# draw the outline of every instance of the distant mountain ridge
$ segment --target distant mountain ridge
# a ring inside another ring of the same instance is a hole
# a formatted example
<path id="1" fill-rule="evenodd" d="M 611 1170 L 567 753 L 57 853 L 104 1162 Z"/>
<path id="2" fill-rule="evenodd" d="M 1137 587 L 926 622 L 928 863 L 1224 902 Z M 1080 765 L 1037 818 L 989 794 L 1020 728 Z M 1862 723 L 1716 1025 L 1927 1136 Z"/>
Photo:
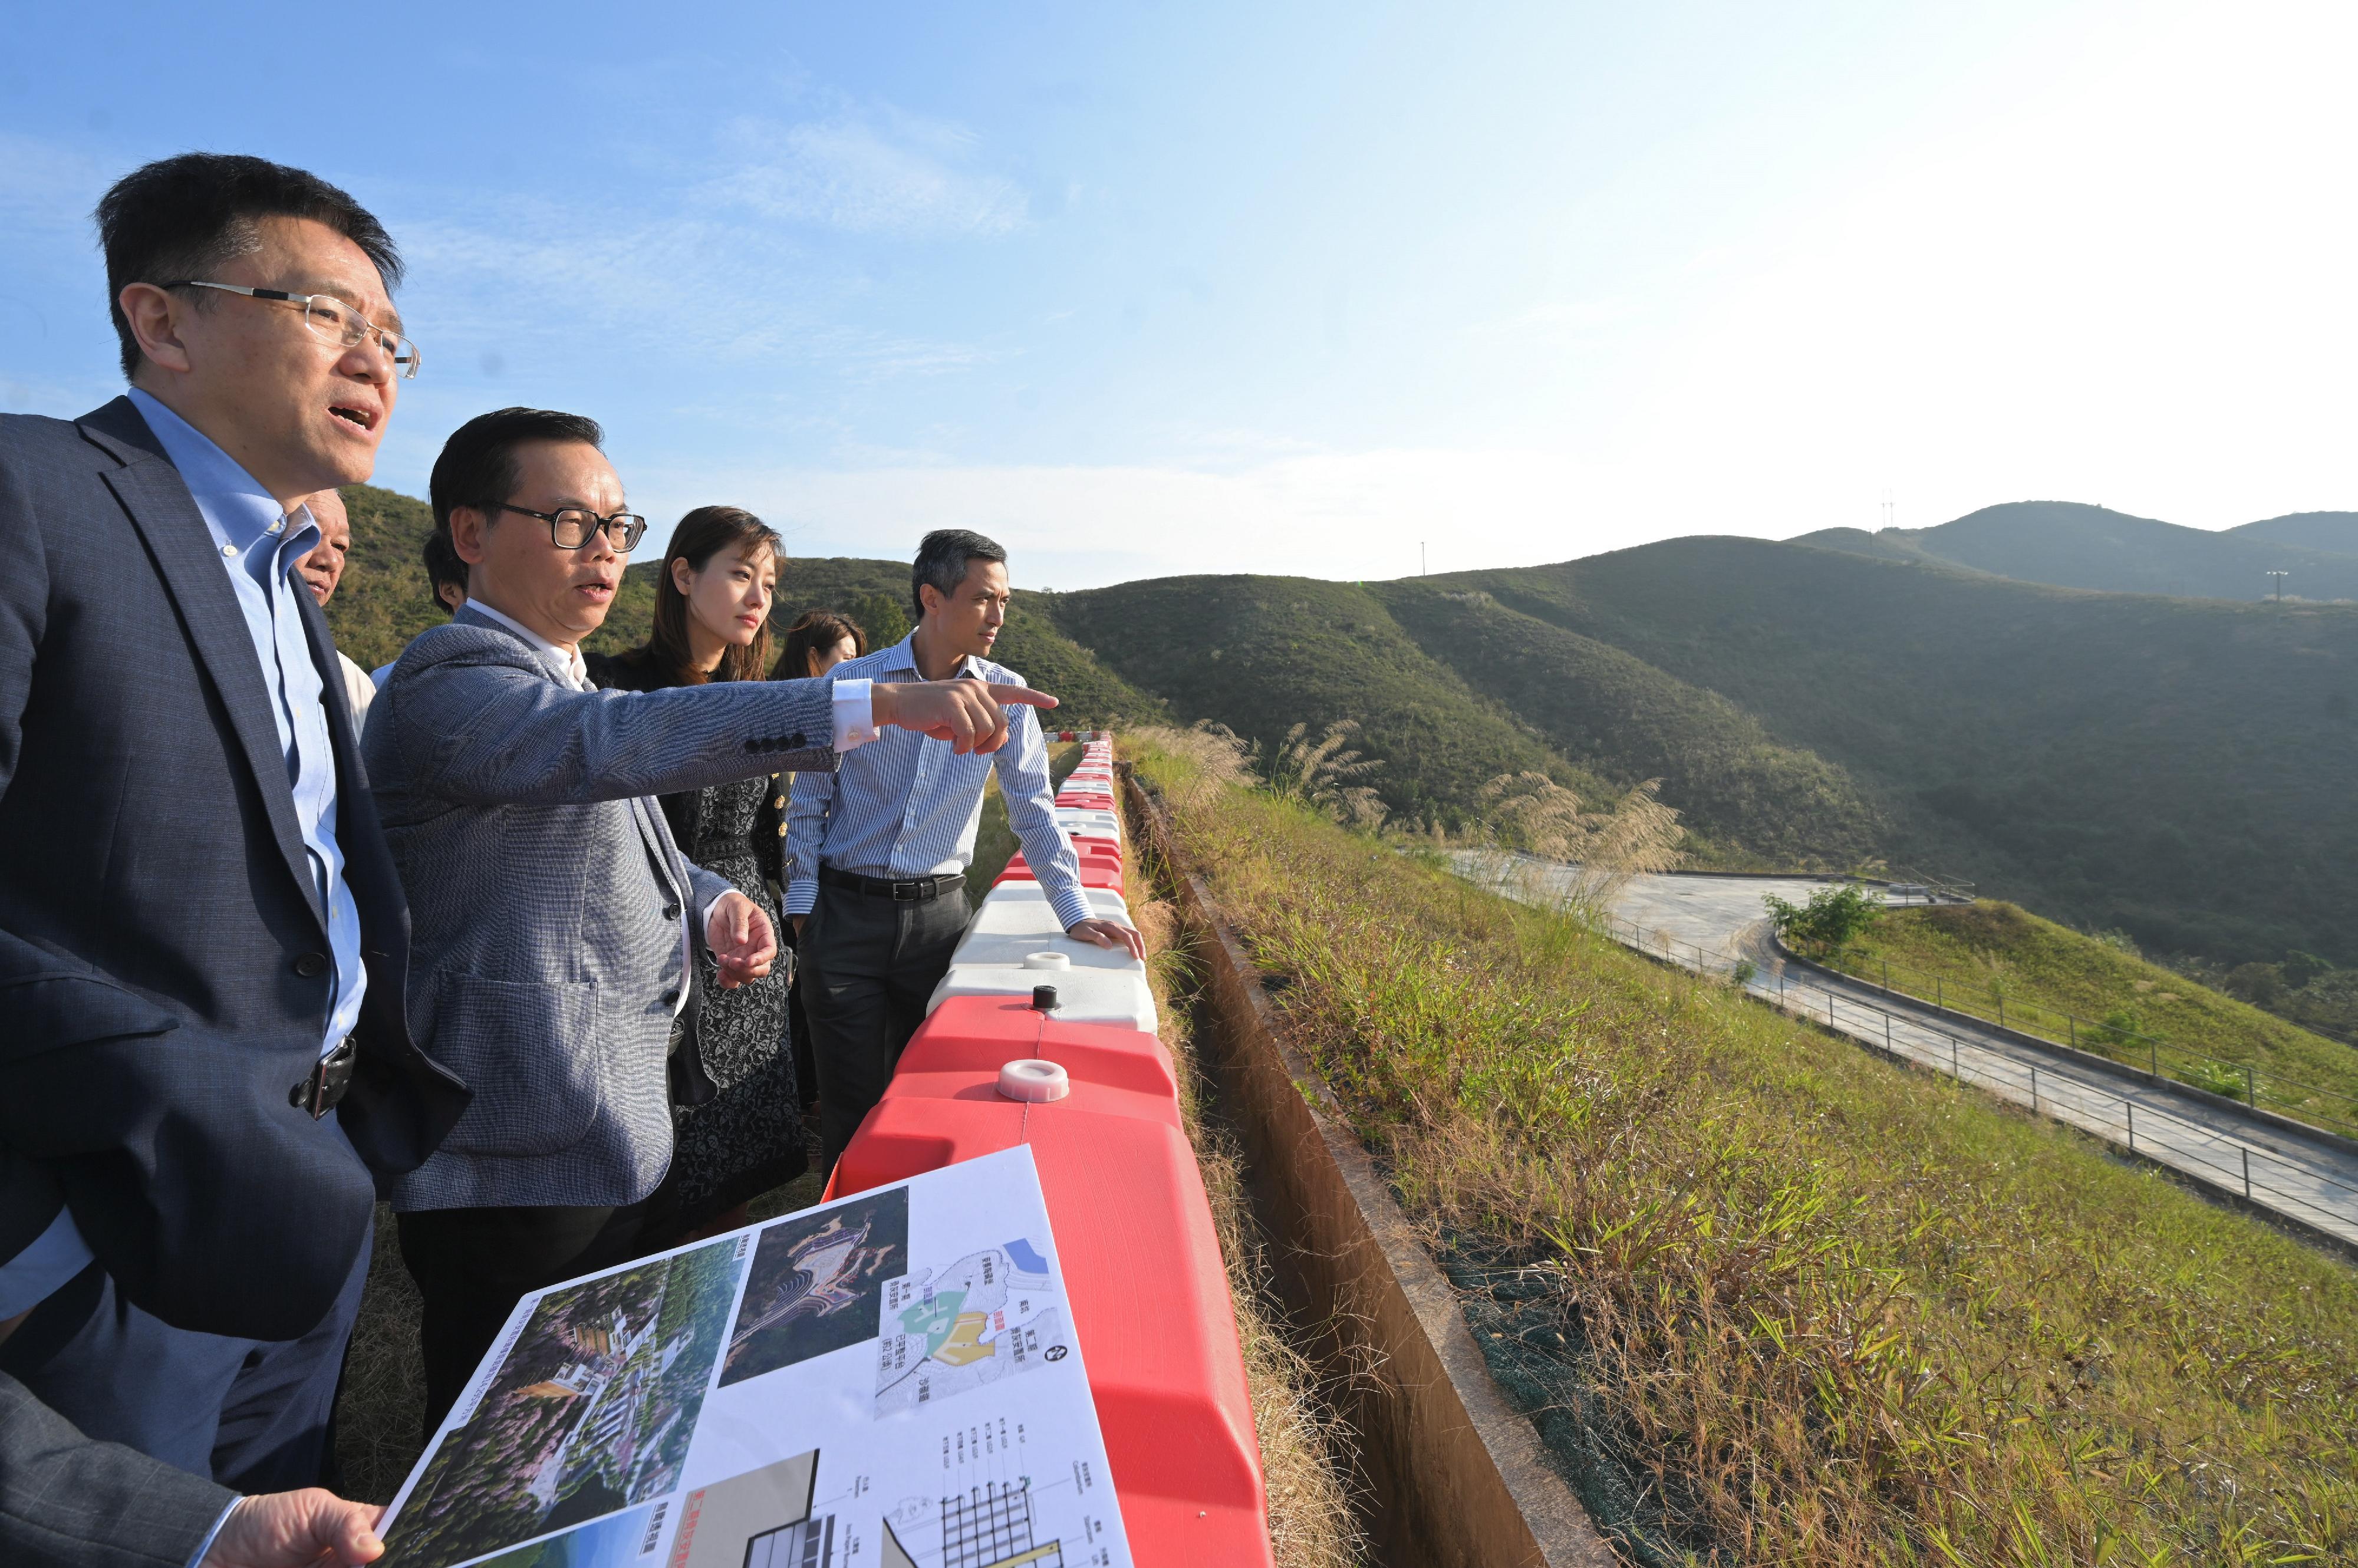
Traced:
<path id="1" fill-rule="evenodd" d="M 2245 600 L 2272 597 L 2277 585 L 2267 573 L 2285 571 L 2284 594 L 2313 601 L 2358 600 L 2358 514 L 2336 512 L 2297 514 L 2213 533 L 2071 502 L 2019 502 L 1987 507 L 1944 524 L 1922 529 L 1825 529 L 1788 541 L 1890 559 L 1944 565 L 2027 581 L 2107 591 Z"/>
<path id="2" fill-rule="evenodd" d="M 1397 817 L 1463 827 L 1478 812 L 1482 784 L 1502 772 L 1541 771 L 1597 803 L 1646 778 L 1684 816 L 1704 866 L 1849 869 L 1877 860 L 1973 879 L 1986 891 L 2091 929 L 2125 928 L 2149 950 L 2273 961 L 2293 947 L 2358 963 L 2358 606 L 2237 602 L 2035 583 L 1925 546 L 2028 570 L 2071 566 L 2038 539 L 2043 523 L 2088 561 L 2179 544 L 2180 534 L 2278 558 L 2358 529 L 2358 514 L 2300 514 L 2216 535 L 2063 503 L 2019 503 L 1922 531 L 1827 531 L 1798 542 L 1697 535 L 1553 565 L 1360 584 L 1248 575 L 1162 579 L 1065 594 L 1021 590 L 997 656 L 1066 702 L 1056 717 L 1076 727 L 1215 719 L 1260 742 L 1348 718 L 1380 769 L 1370 777 Z M 355 486 L 353 558 L 329 616 L 347 654 L 373 665 L 442 616 L 427 597 L 416 554 L 430 521 L 414 499 Z M 905 563 L 835 557 L 787 562 L 775 615 L 906 601 Z M 644 637 L 657 560 L 635 562 L 595 647 L 621 648 Z"/>

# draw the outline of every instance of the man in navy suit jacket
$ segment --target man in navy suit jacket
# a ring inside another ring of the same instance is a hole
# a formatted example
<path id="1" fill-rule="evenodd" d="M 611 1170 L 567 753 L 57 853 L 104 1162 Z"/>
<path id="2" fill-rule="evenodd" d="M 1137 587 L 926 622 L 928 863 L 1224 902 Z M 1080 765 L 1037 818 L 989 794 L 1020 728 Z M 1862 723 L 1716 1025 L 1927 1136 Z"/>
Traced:
<path id="1" fill-rule="evenodd" d="M 300 497 L 368 478 L 401 382 L 417 364 L 389 297 L 399 258 L 381 225 L 346 194 L 312 176 L 253 158 L 189 154 L 135 170 L 108 192 L 97 211 L 129 394 L 77 421 L 0 416 L 0 1368 L 81 1430 L 246 1492 L 281 1491 L 317 1480 L 339 1367 L 366 1271 L 376 1188 L 422 1163 L 466 1107 L 466 1088 L 414 1048 L 404 1018 L 408 918 L 362 765 L 327 626 L 294 568 L 319 537 Z"/>

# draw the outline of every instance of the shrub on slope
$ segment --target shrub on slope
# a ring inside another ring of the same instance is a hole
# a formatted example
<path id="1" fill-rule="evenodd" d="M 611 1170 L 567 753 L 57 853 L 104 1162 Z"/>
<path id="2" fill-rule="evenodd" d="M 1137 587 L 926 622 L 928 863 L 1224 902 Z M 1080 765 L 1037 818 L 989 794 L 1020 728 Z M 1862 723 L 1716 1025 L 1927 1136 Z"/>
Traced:
<path id="1" fill-rule="evenodd" d="M 2012 1023 L 2066 1041 L 2071 1033 L 2059 1014 L 2076 1015 L 2082 1044 L 2142 1066 L 2149 1059 L 2144 1044 L 2087 1039 L 2091 1024 L 2125 1011 L 2163 1042 L 2155 1058 L 2164 1074 L 2205 1059 L 2258 1071 L 2260 1103 L 2347 1133 L 2358 1130 L 2358 1050 L 2309 1032 L 2118 948 L 2003 902 L 1985 901 L 1973 904 L 1890 911 L 1854 944 L 1840 967 L 1874 979 L 1887 962 L 1893 988 L 1929 997 L 1936 990 L 1949 1006 L 1994 1018 L 1999 992 Z M 2237 1073 L 2232 1093 L 2243 1098 L 2245 1082 Z"/>

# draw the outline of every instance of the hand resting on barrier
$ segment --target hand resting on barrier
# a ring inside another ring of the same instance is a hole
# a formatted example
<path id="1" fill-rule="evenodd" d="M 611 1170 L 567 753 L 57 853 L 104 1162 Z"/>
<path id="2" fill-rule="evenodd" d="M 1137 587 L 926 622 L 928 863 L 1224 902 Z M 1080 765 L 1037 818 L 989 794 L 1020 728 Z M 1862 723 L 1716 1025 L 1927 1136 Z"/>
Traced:
<path id="1" fill-rule="evenodd" d="M 1142 936 L 1132 927 L 1107 919 L 1092 918 L 1078 922 L 1066 929 L 1065 935 L 1076 940 L 1087 942 L 1101 948 L 1125 947 L 1131 957 L 1143 960 Z"/>

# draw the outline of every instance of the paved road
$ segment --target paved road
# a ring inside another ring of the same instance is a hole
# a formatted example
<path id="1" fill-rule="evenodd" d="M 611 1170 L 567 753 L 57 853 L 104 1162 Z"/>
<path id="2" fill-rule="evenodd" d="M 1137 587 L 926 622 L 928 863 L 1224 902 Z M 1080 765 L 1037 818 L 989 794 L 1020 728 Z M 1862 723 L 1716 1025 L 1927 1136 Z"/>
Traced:
<path id="1" fill-rule="evenodd" d="M 1634 878 L 1613 900 L 1613 935 L 1683 967 L 1726 974 L 1743 958 L 1755 966 L 1750 992 L 1912 1062 L 1951 1074 L 2358 1247 L 2358 1153 L 2331 1138 L 2310 1140 L 2177 1093 L 2131 1072 L 2112 1073 L 1885 993 L 1875 986 L 1783 963 L 1772 946 L 1762 898 L 1770 893 L 1799 903 L 1824 882 L 1799 878 L 1704 876 L 1675 873 Z M 1569 869 L 1520 857 L 1504 858 L 1468 851 L 1456 856 L 1459 872 L 1527 902 L 1549 903 L 1571 883 Z"/>

